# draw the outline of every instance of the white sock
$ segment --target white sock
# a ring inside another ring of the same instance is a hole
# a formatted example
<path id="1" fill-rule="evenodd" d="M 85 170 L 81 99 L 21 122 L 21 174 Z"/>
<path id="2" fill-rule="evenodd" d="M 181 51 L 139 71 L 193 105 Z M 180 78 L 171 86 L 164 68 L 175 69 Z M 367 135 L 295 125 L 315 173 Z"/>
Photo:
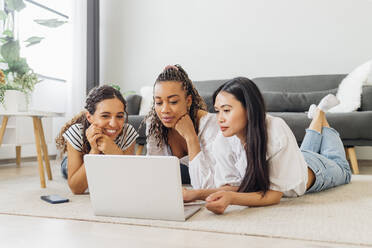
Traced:
<path id="1" fill-rule="evenodd" d="M 335 95 L 331 94 L 329 94 L 323 98 L 318 105 L 318 108 L 324 112 L 326 112 L 333 107 L 338 105 L 340 102 Z"/>
<path id="2" fill-rule="evenodd" d="M 314 104 L 312 104 L 309 108 L 308 113 L 307 115 L 309 119 L 313 119 L 313 117 L 315 113 L 317 106 Z"/>

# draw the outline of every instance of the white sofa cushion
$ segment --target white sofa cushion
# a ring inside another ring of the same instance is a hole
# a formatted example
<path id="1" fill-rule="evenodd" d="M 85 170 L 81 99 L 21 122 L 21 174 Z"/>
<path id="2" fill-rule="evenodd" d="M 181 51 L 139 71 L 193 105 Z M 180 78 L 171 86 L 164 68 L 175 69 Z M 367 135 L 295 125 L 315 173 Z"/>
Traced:
<path id="1" fill-rule="evenodd" d="M 337 97 L 340 101 L 340 104 L 329 110 L 329 112 L 338 113 L 351 112 L 357 110 L 361 105 L 361 100 L 362 86 L 367 83 L 367 80 L 370 74 L 372 64 L 372 60 L 371 60 L 359 66 L 350 73 L 343 79 L 338 88 Z"/>
<path id="2" fill-rule="evenodd" d="M 148 113 L 151 109 L 153 102 L 153 87 L 151 86 L 145 86 L 140 89 L 140 93 L 142 97 L 140 106 L 139 115 L 147 115 Z"/>

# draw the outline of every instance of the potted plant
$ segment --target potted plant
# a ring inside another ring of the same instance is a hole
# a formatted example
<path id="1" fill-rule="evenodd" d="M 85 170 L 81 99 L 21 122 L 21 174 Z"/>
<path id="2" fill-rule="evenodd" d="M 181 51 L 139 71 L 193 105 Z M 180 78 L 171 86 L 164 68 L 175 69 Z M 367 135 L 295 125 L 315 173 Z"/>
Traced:
<path id="1" fill-rule="evenodd" d="M 20 43 L 18 36 L 17 28 L 15 26 L 15 15 L 26 6 L 23 0 L 5 0 L 4 3 L 3 10 L 0 10 L 0 22 L 2 25 L 2 32 L 0 36 L 0 104 L 2 104 L 7 111 L 27 111 L 27 107 L 30 95 L 34 89 L 35 85 L 40 81 L 37 76 L 27 63 L 26 59 L 20 56 Z M 48 19 L 44 20 L 38 19 L 34 22 L 44 26 L 54 28 L 67 22 L 56 19 Z M 26 47 L 28 47 L 40 43 L 44 37 L 33 36 L 24 41 L 27 43 Z"/>

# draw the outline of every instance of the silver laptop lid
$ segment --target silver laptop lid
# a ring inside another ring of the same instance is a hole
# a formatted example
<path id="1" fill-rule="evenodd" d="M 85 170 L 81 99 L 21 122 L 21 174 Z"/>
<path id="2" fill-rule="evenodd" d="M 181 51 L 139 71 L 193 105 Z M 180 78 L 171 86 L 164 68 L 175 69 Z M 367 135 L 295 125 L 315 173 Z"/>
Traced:
<path id="1" fill-rule="evenodd" d="M 93 210 L 96 215 L 141 218 L 172 220 L 177 220 L 181 221 L 185 220 L 182 193 L 179 158 L 171 156 L 134 156 L 112 155 L 85 155 L 84 160 Z"/>

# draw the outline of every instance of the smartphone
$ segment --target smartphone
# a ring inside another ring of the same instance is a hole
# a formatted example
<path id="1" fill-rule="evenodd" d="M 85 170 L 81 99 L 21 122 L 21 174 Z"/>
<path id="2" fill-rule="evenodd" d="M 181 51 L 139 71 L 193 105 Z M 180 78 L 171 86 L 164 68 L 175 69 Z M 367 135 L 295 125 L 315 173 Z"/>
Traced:
<path id="1" fill-rule="evenodd" d="M 46 196 L 41 196 L 41 199 L 50 203 L 55 204 L 60 203 L 69 202 L 69 199 L 62 197 L 58 195 L 44 195 Z"/>

